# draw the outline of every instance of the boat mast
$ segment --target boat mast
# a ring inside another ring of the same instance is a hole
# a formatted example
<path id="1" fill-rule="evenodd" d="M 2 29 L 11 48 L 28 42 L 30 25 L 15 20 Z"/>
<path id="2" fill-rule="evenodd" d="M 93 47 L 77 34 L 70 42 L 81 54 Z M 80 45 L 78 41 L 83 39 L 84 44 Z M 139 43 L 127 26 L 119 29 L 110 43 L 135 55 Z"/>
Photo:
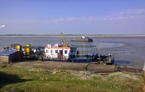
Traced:
<path id="1" fill-rule="evenodd" d="M 104 35 L 103 35 L 100 46 L 98 51 L 98 55 L 100 59 L 100 52 L 99 54 L 103 41 Z"/>

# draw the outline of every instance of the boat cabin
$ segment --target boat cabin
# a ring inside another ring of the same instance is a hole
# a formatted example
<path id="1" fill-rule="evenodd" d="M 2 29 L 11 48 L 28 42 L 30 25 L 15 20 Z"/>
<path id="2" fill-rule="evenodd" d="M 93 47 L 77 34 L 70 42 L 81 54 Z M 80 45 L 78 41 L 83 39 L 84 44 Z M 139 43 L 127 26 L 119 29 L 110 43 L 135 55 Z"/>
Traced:
<path id="1" fill-rule="evenodd" d="M 70 58 L 71 55 L 75 55 L 76 51 L 77 48 L 75 47 L 63 47 L 62 45 L 56 44 L 52 47 L 51 47 L 50 43 L 48 46 L 44 48 L 45 56 L 43 57 L 46 57 L 48 59 L 66 59 L 66 60 Z"/>

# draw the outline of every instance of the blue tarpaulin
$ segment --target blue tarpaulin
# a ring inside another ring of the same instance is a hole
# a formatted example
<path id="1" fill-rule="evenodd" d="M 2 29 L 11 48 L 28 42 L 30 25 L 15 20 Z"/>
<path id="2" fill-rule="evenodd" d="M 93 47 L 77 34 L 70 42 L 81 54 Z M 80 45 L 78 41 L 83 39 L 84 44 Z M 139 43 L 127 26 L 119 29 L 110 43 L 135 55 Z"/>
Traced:
<path id="1" fill-rule="evenodd" d="M 16 52 L 14 51 L 2 51 L 4 52 L 0 52 L 0 56 L 8 56 Z"/>

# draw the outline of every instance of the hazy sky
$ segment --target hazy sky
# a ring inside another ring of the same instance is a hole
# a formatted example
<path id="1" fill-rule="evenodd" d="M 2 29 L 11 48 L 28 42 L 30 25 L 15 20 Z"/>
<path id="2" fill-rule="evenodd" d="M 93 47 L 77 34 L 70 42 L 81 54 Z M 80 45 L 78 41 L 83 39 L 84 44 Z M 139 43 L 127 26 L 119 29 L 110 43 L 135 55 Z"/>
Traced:
<path id="1" fill-rule="evenodd" d="M 145 34 L 145 0 L 0 0 L 0 34 L 59 34 L 62 32 L 65 34 Z"/>

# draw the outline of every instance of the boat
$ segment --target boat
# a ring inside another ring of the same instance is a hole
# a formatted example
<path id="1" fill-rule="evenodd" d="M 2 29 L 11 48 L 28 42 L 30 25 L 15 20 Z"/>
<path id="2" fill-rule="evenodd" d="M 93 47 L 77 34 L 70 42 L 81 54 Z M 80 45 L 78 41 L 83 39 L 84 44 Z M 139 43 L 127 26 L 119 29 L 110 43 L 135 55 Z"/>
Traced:
<path id="1" fill-rule="evenodd" d="M 93 42 L 93 39 L 88 37 L 82 36 L 81 39 L 73 39 L 70 41 L 75 42 Z"/>
<path id="2" fill-rule="evenodd" d="M 17 52 L 18 51 L 23 52 L 23 58 L 26 59 L 32 59 L 36 60 L 41 59 L 42 55 L 44 52 L 44 47 L 42 46 L 31 46 L 31 44 L 27 44 L 26 46 L 23 46 L 19 44 L 11 44 L 8 46 L 3 47 L 3 53 L 4 51 L 11 52 L 12 51 Z"/>
<path id="3" fill-rule="evenodd" d="M 62 33 L 61 33 L 63 41 L 63 43 L 61 44 L 58 43 L 53 45 L 49 44 L 44 48 L 43 59 L 43 60 L 56 61 L 70 62 L 81 63 L 86 63 L 95 62 L 99 64 L 105 64 L 110 65 L 114 63 L 114 58 L 111 54 L 109 55 L 101 55 L 98 53 L 96 53 L 96 49 L 97 50 L 95 45 L 73 45 L 69 46 L 66 42 L 64 37 Z M 82 50 L 86 50 L 93 51 L 93 53 L 79 53 L 80 51 L 79 47 L 80 48 L 82 48 Z"/>
<path id="4" fill-rule="evenodd" d="M 72 62 L 77 63 L 88 63 L 95 62 L 99 64 L 103 64 L 112 65 L 114 62 L 114 58 L 111 54 L 109 55 L 101 55 L 97 53 L 80 54 L 79 53 L 79 52 L 77 47 L 79 47 L 75 45 L 69 46 L 68 47 L 61 45 L 63 44 L 56 44 L 53 46 L 52 47 L 49 43 L 44 49 L 43 60 L 54 61 Z M 90 48 L 90 46 L 93 52 L 95 48 L 93 48 L 94 46 L 93 45 L 91 46 L 89 45 L 89 46 L 79 46 L 85 48 Z"/>

